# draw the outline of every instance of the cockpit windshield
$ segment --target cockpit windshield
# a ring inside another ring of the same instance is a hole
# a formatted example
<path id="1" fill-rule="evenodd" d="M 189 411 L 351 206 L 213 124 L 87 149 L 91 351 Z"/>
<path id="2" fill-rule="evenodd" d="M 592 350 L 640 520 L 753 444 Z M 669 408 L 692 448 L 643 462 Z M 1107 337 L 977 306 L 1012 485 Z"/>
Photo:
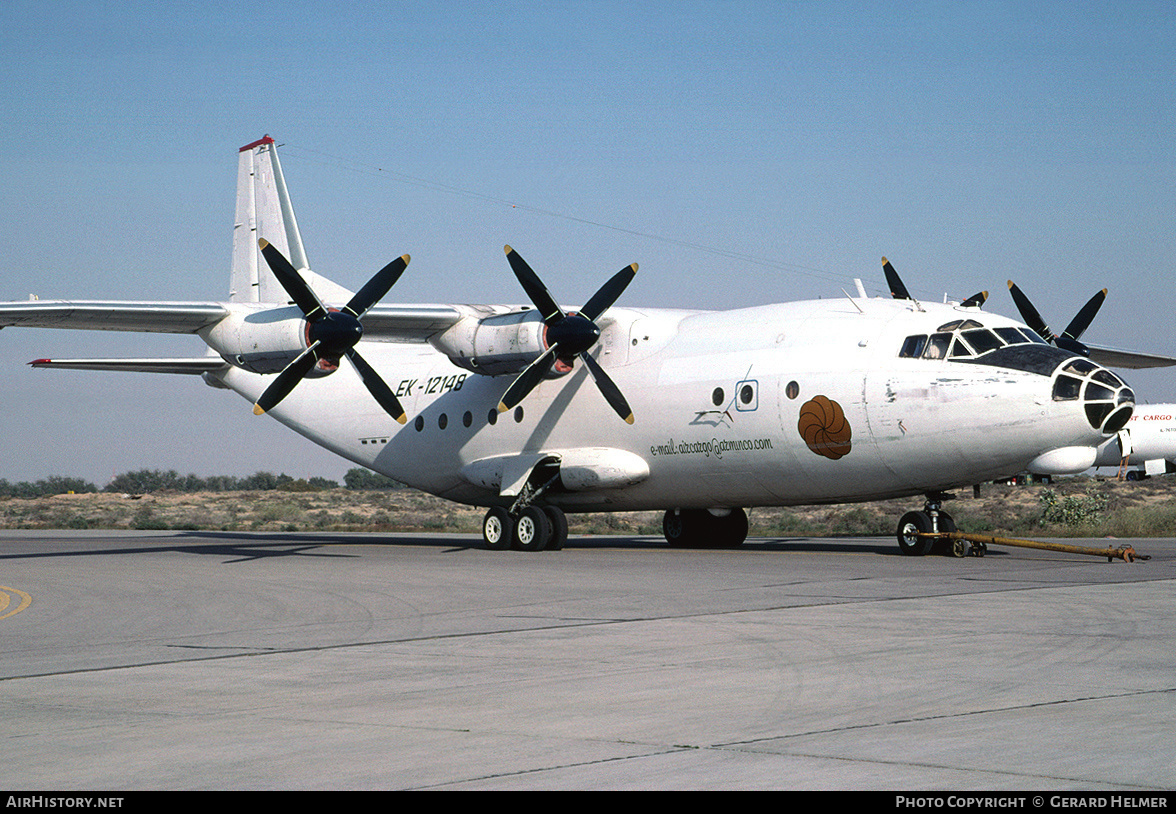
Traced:
<path id="1" fill-rule="evenodd" d="M 974 319 L 952 321 L 940 326 L 935 333 L 907 336 L 899 352 L 899 358 L 950 359 L 972 359 L 1010 345 L 1046 344 L 1043 339 L 1029 329 L 1014 327 L 987 328 Z"/>

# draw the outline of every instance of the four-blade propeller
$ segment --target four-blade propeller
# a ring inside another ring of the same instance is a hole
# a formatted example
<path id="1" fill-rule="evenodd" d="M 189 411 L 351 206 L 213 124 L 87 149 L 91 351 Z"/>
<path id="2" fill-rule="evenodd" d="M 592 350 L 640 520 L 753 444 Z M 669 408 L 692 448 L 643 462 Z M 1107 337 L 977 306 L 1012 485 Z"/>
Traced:
<path id="1" fill-rule="evenodd" d="M 1085 356 L 1090 356 L 1090 349 L 1078 340 L 1082 334 L 1089 326 L 1100 308 L 1107 295 L 1107 289 L 1103 289 L 1092 297 L 1071 321 L 1061 335 L 1055 335 L 1025 294 L 1010 280 L 1008 284 L 1013 299 L 1026 324 L 1041 336 L 1045 341 L 1062 349 Z"/>
<path id="2" fill-rule="evenodd" d="M 547 349 L 519 375 L 502 396 L 497 410 L 504 412 L 515 407 L 534 389 L 556 361 L 569 366 L 576 356 L 583 361 L 602 395 L 617 414 L 630 425 L 634 422 L 633 413 L 620 390 L 589 352 L 598 340 L 601 333 L 596 321 L 618 298 L 636 274 L 637 264 L 630 265 L 609 279 L 578 312 L 564 313 L 539 278 L 520 255 L 508 245 L 505 250 L 510 265 L 525 291 L 543 318 Z"/>
<path id="3" fill-rule="evenodd" d="M 914 300 L 891 263 L 883 256 L 882 261 L 884 274 L 893 298 Z M 988 297 L 988 291 L 981 291 L 968 298 L 961 303 L 961 307 L 982 307 Z"/>
<path id="4" fill-rule="evenodd" d="M 303 313 L 307 322 L 308 348 L 286 367 L 255 403 L 254 413 L 260 415 L 276 406 L 321 360 L 336 366 L 341 356 L 347 356 L 371 394 L 384 410 L 401 424 L 406 422 L 406 414 L 397 397 L 354 347 L 363 335 L 361 320 L 364 314 L 387 293 L 404 271 L 410 259 L 407 254 L 391 262 L 370 279 L 341 310 L 328 309 L 280 251 L 262 238 L 258 243 L 262 253 L 278 281 Z"/>

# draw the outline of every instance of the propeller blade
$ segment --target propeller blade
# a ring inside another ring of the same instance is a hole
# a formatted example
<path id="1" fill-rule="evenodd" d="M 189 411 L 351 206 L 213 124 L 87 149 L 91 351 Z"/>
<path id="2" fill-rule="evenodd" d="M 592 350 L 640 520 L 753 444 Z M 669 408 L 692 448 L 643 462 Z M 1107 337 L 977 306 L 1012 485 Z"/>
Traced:
<path id="1" fill-rule="evenodd" d="M 617 300 L 634 277 L 637 271 L 638 265 L 634 263 L 619 272 L 606 282 L 581 309 L 580 313 L 589 320 L 594 321 Z"/>
<path id="2" fill-rule="evenodd" d="M 596 360 L 584 351 L 580 357 L 588 368 L 598 388 L 608 403 L 621 418 L 628 424 L 634 424 L 634 418 L 631 408 L 619 389 Z"/>
<path id="3" fill-rule="evenodd" d="M 1107 289 L 1105 288 L 1093 296 L 1079 312 L 1063 332 L 1061 336 L 1077 341 L 1090 324 L 1100 309 L 1107 296 Z"/>
<path id="4" fill-rule="evenodd" d="M 887 259 L 888 258 L 882 257 L 883 271 L 893 298 L 912 300 L 914 299 L 904 285 L 894 268 Z"/>
<path id="5" fill-rule="evenodd" d="M 1030 301 L 1010 279 L 1008 285 L 1015 304 L 1028 326 L 1036 332 L 1047 342 L 1054 343 L 1056 337 Z"/>
<path id="6" fill-rule="evenodd" d="M 388 414 L 401 424 L 405 424 L 407 419 L 405 411 L 398 399 L 378 374 L 354 348 L 349 348 L 345 353 L 358 372 L 364 384 L 373 397 Z"/>
<path id="7" fill-rule="evenodd" d="M 259 247 L 271 270 L 279 282 L 309 321 L 314 321 L 326 314 L 326 309 L 312 290 L 280 251 L 264 239 L 259 239 Z"/>
<path id="8" fill-rule="evenodd" d="M 987 291 L 983 291 L 973 295 L 963 302 L 961 304 L 962 307 L 981 307 L 986 301 L 989 295 Z"/>
<path id="9" fill-rule="evenodd" d="M 410 256 L 406 254 L 391 262 L 378 272 L 354 295 L 349 303 L 342 310 L 360 319 L 371 307 L 385 296 L 403 273 L 410 260 Z"/>
<path id="10" fill-rule="evenodd" d="M 499 412 L 505 412 L 517 406 L 535 387 L 546 374 L 555 360 L 558 343 L 552 345 L 540 356 L 523 370 L 502 396 L 497 408 Z"/>
<path id="11" fill-rule="evenodd" d="M 286 397 L 314 366 L 318 360 L 317 349 L 320 343 L 317 341 L 312 344 L 280 372 L 276 379 L 263 393 L 256 403 L 253 411 L 255 415 L 261 415 L 270 410 Z"/>
<path id="12" fill-rule="evenodd" d="M 513 271 L 530 299 L 542 316 L 545 323 L 549 325 L 562 319 L 564 315 L 556 302 L 540 279 L 520 255 L 508 245 L 504 247 L 509 262 Z"/>

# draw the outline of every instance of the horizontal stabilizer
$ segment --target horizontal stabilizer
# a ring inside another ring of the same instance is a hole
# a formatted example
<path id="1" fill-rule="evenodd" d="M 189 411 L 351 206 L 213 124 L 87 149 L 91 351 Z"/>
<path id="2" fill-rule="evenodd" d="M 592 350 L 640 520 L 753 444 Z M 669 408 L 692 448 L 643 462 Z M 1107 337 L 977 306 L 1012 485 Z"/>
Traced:
<path id="1" fill-rule="evenodd" d="M 230 366 L 217 356 L 193 358 L 91 359 L 38 359 L 28 363 L 31 367 L 40 368 L 131 372 L 146 372 L 199 375 L 205 373 L 217 373 L 225 370 Z"/>

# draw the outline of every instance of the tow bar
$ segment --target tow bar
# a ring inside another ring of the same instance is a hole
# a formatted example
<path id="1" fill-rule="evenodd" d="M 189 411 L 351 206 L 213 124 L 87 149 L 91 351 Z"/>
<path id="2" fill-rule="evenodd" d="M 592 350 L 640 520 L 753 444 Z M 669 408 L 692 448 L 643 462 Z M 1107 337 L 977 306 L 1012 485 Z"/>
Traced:
<path id="1" fill-rule="evenodd" d="M 1122 545 L 1117 548 L 1109 547 L 1102 549 L 1047 542 L 987 536 L 954 531 L 955 532 L 919 533 L 917 536 L 948 540 L 952 543 L 952 552 L 957 558 L 971 555 L 983 557 L 988 545 L 997 545 L 1030 548 L 1067 553 L 1106 557 L 1109 562 L 1118 559 L 1129 562 L 1150 560 L 1150 556 L 1138 554 L 1130 545 Z"/>

